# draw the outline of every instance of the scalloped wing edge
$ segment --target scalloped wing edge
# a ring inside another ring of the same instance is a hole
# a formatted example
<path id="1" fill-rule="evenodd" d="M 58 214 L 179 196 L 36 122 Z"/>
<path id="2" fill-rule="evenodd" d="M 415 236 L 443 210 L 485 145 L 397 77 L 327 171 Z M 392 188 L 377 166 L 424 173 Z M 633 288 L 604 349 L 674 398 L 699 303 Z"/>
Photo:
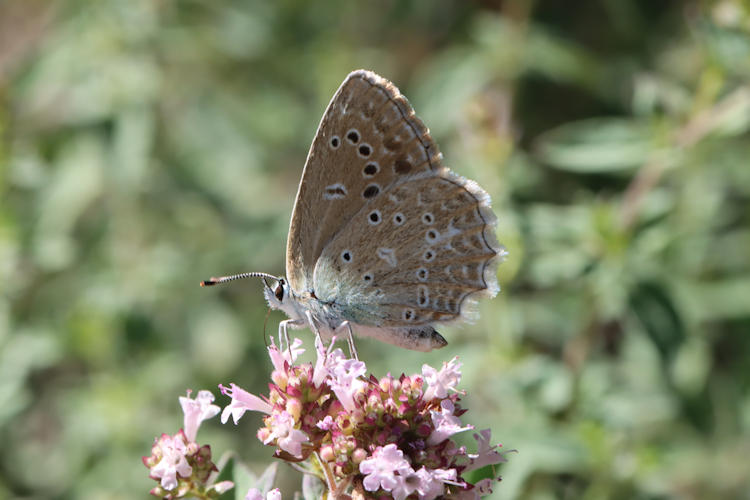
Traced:
<path id="1" fill-rule="evenodd" d="M 473 322 L 477 320 L 479 315 L 478 308 L 478 300 L 483 297 L 493 298 L 499 293 L 500 289 L 497 277 L 497 271 L 500 264 L 508 257 L 508 250 L 498 241 L 495 230 L 497 226 L 497 217 L 491 208 L 491 197 L 477 182 L 457 174 L 448 168 L 444 166 L 438 173 L 441 177 L 446 178 L 462 186 L 477 200 L 479 213 L 485 223 L 483 230 L 483 237 L 489 248 L 495 252 L 494 256 L 489 258 L 485 263 L 483 271 L 483 278 L 486 288 L 469 293 L 463 300 L 458 317 L 439 323 L 447 325 L 464 321 Z"/>

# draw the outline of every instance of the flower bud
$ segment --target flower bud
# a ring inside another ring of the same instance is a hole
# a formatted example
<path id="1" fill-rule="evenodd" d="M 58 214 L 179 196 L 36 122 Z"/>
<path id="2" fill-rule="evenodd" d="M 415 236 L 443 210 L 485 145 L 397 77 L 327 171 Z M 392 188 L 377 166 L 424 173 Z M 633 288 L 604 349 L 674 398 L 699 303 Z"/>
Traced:
<path id="1" fill-rule="evenodd" d="M 302 407 L 301 402 L 297 399 L 289 399 L 286 403 L 286 411 L 292 416 L 295 421 L 299 421 L 301 413 Z"/>
<path id="2" fill-rule="evenodd" d="M 279 389 L 283 391 L 286 389 L 288 380 L 286 373 L 274 370 L 271 375 L 272 382 L 277 385 Z"/>
<path id="3" fill-rule="evenodd" d="M 332 446 L 330 445 L 325 445 L 321 448 L 320 453 L 320 455 L 321 459 L 327 462 L 330 462 L 334 460 L 335 456 L 334 450 Z"/>
<path id="4" fill-rule="evenodd" d="M 257 434 L 257 438 L 262 442 L 266 442 L 266 441 L 269 437 L 271 433 L 270 429 L 266 427 L 262 427 L 258 429 Z"/>
<path id="5" fill-rule="evenodd" d="M 357 465 L 367 458 L 367 453 L 364 449 L 360 448 L 356 448 L 352 454 L 352 461 Z"/>
<path id="6" fill-rule="evenodd" d="M 379 385 L 382 391 L 386 393 L 390 391 L 392 383 L 392 379 L 387 376 L 380 380 Z"/>

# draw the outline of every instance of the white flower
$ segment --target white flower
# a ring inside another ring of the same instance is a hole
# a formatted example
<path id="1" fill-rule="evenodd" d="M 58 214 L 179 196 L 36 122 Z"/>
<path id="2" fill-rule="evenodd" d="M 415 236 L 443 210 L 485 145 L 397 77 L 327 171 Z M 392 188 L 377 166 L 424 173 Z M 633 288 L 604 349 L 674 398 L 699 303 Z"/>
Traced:
<path id="1" fill-rule="evenodd" d="M 226 423 L 230 415 L 232 416 L 235 424 L 237 424 L 238 420 L 243 416 L 246 411 L 259 411 L 265 413 L 270 414 L 272 410 L 272 406 L 258 397 L 249 393 L 232 382 L 230 388 L 220 385 L 222 393 L 231 397 L 232 399 L 231 403 L 224 408 L 221 417 L 221 422 Z"/>
<path id="2" fill-rule="evenodd" d="M 275 440 L 278 447 L 283 450 L 298 458 L 302 458 L 302 444 L 308 442 L 308 437 L 305 432 L 294 428 L 295 420 L 286 410 L 273 415 L 272 433 L 264 440 L 264 444 L 268 444 Z"/>
<path id="3" fill-rule="evenodd" d="M 418 487 L 422 485 L 422 479 L 410 466 L 408 468 L 400 472 L 399 475 L 395 476 L 396 484 L 391 490 L 391 494 L 394 500 L 406 500 L 404 499 L 418 489 Z"/>
<path id="4" fill-rule="evenodd" d="M 363 483 L 366 490 L 371 491 L 376 491 L 381 488 L 387 491 L 391 491 L 399 485 L 399 479 L 396 475 L 396 472 L 407 471 L 410 469 L 409 463 L 403 456 L 403 452 L 394 444 L 389 444 L 384 447 L 377 448 L 373 453 L 372 457 L 361 462 L 359 466 L 359 471 L 366 476 Z"/>
<path id="5" fill-rule="evenodd" d="M 448 483 L 461 486 L 464 483 L 456 483 L 457 473 L 455 469 L 429 469 L 423 466 L 418 471 L 414 471 L 410 466 L 398 471 L 398 475 L 395 475 L 396 485 L 390 490 L 394 500 L 403 500 L 416 491 L 421 500 L 433 500 L 439 496 L 443 495 L 445 490 L 444 483 Z"/>
<path id="6" fill-rule="evenodd" d="M 429 400 L 436 397 L 441 399 L 447 397 L 449 390 L 454 390 L 460 381 L 461 377 L 460 369 L 462 365 L 456 356 L 449 363 L 443 362 L 443 367 L 438 371 L 425 363 L 422 368 L 422 374 L 428 386 L 424 394 L 424 399 Z"/>
<path id="7" fill-rule="evenodd" d="M 444 494 L 444 483 L 456 484 L 457 473 L 455 469 L 429 469 L 422 467 L 417 473 L 420 477 L 421 483 L 417 490 L 420 500 L 432 500 Z"/>
<path id="8" fill-rule="evenodd" d="M 441 412 L 430 411 L 435 428 L 427 439 L 427 444 L 432 445 L 440 443 L 454 434 L 474 428 L 470 425 L 461 428 L 461 422 L 458 417 L 453 415 L 455 407 L 452 401 L 446 399 L 441 402 Z"/>
<path id="9" fill-rule="evenodd" d="M 327 367 L 330 376 L 328 383 L 338 399 L 347 411 L 352 411 L 356 408 L 354 402 L 355 395 L 365 387 L 366 383 L 358 378 L 366 373 L 366 367 L 365 363 L 358 360 L 345 358 L 341 349 L 335 349 L 328 357 Z"/>
<path id="10" fill-rule="evenodd" d="M 184 477 L 189 477 L 192 473 L 192 468 L 188 463 L 186 458 L 187 448 L 180 432 L 176 436 L 162 435 L 158 442 L 162 455 L 161 461 L 151 468 L 151 473 L 153 477 L 161 479 L 160 484 L 166 490 L 173 490 L 178 484 L 177 475 Z"/>
<path id="11" fill-rule="evenodd" d="M 187 397 L 180 397 L 179 399 L 184 415 L 184 431 L 186 436 L 190 442 L 195 442 L 198 429 L 202 421 L 213 417 L 220 412 L 219 406 L 212 404 L 215 398 L 211 392 L 206 390 L 198 391 L 197 397 L 194 400 L 189 397 L 191 391 L 188 391 Z"/>

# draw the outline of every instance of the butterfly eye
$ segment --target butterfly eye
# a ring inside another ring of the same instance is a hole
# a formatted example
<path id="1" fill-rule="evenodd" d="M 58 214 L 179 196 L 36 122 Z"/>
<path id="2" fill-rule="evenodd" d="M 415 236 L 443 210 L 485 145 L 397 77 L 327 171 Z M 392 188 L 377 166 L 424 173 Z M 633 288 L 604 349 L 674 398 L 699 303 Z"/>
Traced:
<path id="1" fill-rule="evenodd" d="M 283 283 L 281 280 L 278 285 L 276 287 L 274 291 L 274 294 L 277 300 L 281 302 L 283 301 L 284 292 L 283 287 Z"/>

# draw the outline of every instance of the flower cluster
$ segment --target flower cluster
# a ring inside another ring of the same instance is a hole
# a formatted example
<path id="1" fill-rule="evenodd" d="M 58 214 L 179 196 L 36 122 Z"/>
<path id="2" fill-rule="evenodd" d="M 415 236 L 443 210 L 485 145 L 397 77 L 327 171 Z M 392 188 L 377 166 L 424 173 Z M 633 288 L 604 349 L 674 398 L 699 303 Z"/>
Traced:
<path id="1" fill-rule="evenodd" d="M 233 384 L 219 388 L 233 399 L 222 413 L 222 423 L 232 417 L 235 424 L 247 410 L 265 412 L 264 425 L 258 432 L 258 437 L 264 444 L 276 447 L 275 456 L 290 462 L 308 461 L 313 466 L 308 469 L 320 476 L 334 497 L 351 491 L 361 497 L 389 497 L 399 500 L 414 498 L 430 500 L 442 496 L 471 499 L 490 493 L 491 479 L 472 484 L 465 479 L 464 474 L 480 467 L 506 461 L 497 446 L 490 446 L 490 430 L 474 434 L 479 450 L 473 455 L 450 439 L 455 434 L 473 428 L 462 425 L 459 417 L 464 413 L 456 387 L 460 380 L 460 363 L 455 358 L 438 370 L 424 364 L 421 375 L 377 378 L 371 375 L 366 378 L 366 366 L 362 361 L 347 358 L 340 349 L 325 348 L 318 342 L 316 363 L 295 364 L 302 350 L 299 338 L 286 349 L 280 349 L 272 342 L 269 352 L 274 368 L 268 396 L 262 399 Z"/>
<path id="2" fill-rule="evenodd" d="M 202 421 L 215 416 L 221 409 L 212 403 L 215 397 L 208 391 L 200 391 L 195 399 L 191 398 L 188 390 L 188 397 L 179 397 L 184 415 L 184 428 L 173 436 L 165 434 L 155 439 L 151 455 L 143 457 L 143 462 L 150 471 L 150 477 L 158 481 L 158 485 L 151 490 L 152 495 L 167 499 L 182 498 L 189 496 L 200 498 L 214 498 L 233 487 L 232 482 L 226 481 L 210 484 L 212 473 L 218 470 L 212 460 L 210 446 L 206 445 L 201 446 L 196 443 L 196 435 Z"/>

